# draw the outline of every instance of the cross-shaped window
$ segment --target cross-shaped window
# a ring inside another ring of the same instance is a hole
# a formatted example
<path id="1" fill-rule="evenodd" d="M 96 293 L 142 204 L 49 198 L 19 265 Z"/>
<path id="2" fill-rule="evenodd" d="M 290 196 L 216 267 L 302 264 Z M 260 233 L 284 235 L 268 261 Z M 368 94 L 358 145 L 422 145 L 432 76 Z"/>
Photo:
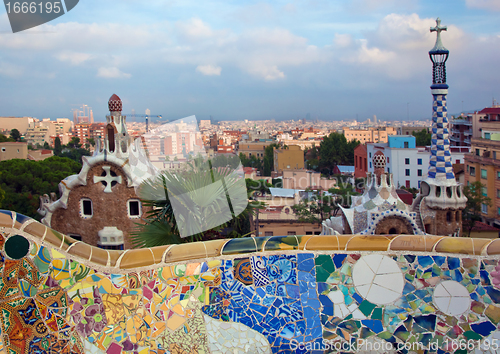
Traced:
<path id="1" fill-rule="evenodd" d="M 94 176 L 94 183 L 96 183 L 101 182 L 105 187 L 104 192 L 107 193 L 111 193 L 112 191 L 112 187 L 118 183 L 122 183 L 122 178 L 121 176 L 117 176 L 115 172 L 111 171 L 111 167 L 109 166 L 104 166 L 102 167 L 104 171 L 102 172 L 101 176 Z"/>

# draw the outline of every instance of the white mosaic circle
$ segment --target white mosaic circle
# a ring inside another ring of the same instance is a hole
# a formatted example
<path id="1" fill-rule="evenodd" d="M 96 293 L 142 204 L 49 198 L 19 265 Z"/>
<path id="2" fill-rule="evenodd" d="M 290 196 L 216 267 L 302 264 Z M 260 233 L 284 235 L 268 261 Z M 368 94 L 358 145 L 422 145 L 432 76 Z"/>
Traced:
<path id="1" fill-rule="evenodd" d="M 353 268 L 353 273 L 352 275 L 355 288 L 358 293 L 367 300 L 375 304 L 382 305 L 391 303 L 398 299 L 402 294 L 404 286 L 404 277 L 401 270 L 396 261 L 389 257 L 376 254 L 363 256 L 356 262 Z"/>
<path id="2" fill-rule="evenodd" d="M 433 295 L 433 302 L 439 310 L 446 314 L 455 316 L 460 315 L 469 309 L 470 305 L 470 296 L 468 290 L 461 284 L 452 280 L 446 280 L 436 285 Z"/>

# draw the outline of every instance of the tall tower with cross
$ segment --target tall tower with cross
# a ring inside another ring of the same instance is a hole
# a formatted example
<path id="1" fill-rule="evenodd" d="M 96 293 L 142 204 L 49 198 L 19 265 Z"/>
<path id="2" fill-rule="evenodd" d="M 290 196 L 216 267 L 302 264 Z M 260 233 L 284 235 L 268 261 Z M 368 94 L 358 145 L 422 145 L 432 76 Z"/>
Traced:
<path id="1" fill-rule="evenodd" d="M 420 196 L 416 200 L 414 206 L 420 214 L 422 223 L 427 233 L 439 235 L 458 235 L 462 225 L 461 218 L 461 210 L 465 209 L 466 199 L 462 192 L 462 186 L 457 183 L 453 170 L 450 148 L 449 131 L 450 127 L 447 115 L 447 96 L 449 87 L 446 82 L 446 62 L 449 56 L 449 50 L 444 47 L 441 38 L 441 32 L 447 30 L 447 26 L 441 26 L 441 21 L 438 17 L 435 27 L 431 27 L 429 31 L 437 33 L 435 45 L 428 53 L 433 64 L 433 72 L 431 90 L 433 101 L 431 152 L 427 178 L 421 182 Z"/>

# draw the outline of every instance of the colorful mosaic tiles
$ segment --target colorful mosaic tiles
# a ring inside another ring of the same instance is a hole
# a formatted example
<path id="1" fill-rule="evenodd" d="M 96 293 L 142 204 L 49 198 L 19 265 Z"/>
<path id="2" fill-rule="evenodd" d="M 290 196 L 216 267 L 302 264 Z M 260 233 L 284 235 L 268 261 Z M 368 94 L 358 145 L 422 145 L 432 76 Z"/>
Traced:
<path id="1" fill-rule="evenodd" d="M 500 340 L 500 321 L 499 256 L 491 254 L 497 249 L 497 242 L 414 236 L 413 241 L 403 241 L 402 236 L 357 239 L 338 236 L 261 238 L 225 241 L 219 248 L 219 256 L 187 259 L 183 262 L 165 263 L 165 259 L 176 256 L 173 248 L 166 249 L 162 260 L 135 269 L 121 269 L 119 265 L 127 254 L 134 255 L 135 251 L 119 253 L 113 262 L 117 266 L 103 266 L 66 252 L 75 247 L 62 242 L 60 237 L 57 246 L 47 240 L 47 230 L 40 236 L 32 232 L 39 224 L 10 213 L 10 224 L 0 228 L 0 309 L 1 315 L 0 353 L 36 353 L 155 354 L 234 353 L 289 353 L 378 352 L 364 347 L 369 344 L 382 352 L 407 353 L 428 351 L 442 353 L 488 352 L 484 344 Z M 430 247 L 429 252 L 392 250 L 391 247 Z M 381 251 L 365 251 L 369 244 Z M 467 252 L 468 241 L 477 248 Z M 311 253 L 307 245 L 321 249 Z M 200 244 L 192 244 L 195 255 Z M 107 263 L 111 263 L 113 253 L 108 255 Z M 469 346 L 462 351 L 460 344 L 465 343 Z M 155 256 L 156 249 L 146 250 Z M 274 250 L 261 252 L 268 247 Z"/>

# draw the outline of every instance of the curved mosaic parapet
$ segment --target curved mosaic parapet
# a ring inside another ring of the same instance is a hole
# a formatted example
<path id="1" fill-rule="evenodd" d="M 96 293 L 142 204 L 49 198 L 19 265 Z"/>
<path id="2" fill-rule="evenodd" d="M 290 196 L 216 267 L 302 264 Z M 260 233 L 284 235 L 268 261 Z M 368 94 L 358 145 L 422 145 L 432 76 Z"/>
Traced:
<path id="1" fill-rule="evenodd" d="M 2 276 L 0 285 L 1 351 L 8 353 L 141 353 L 314 353 L 334 351 L 353 352 L 413 352 L 426 347 L 432 352 L 451 353 L 466 346 L 464 352 L 474 352 L 480 346 L 498 347 L 500 312 L 499 240 L 400 235 L 382 236 L 284 236 L 222 240 L 125 251 L 106 251 L 78 242 L 20 214 L 2 210 L 0 217 Z"/>

